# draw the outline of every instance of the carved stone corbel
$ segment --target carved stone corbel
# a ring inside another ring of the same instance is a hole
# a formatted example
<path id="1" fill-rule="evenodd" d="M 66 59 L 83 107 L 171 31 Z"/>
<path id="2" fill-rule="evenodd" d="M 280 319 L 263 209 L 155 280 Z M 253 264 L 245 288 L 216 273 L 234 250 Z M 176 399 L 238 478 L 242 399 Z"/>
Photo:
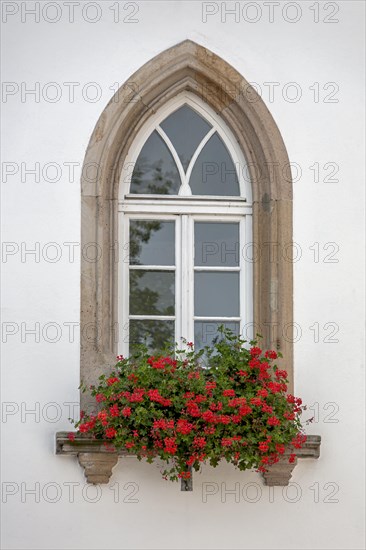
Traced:
<path id="1" fill-rule="evenodd" d="M 99 440 L 94 440 L 88 436 L 75 433 L 73 442 L 68 439 L 68 432 L 58 432 L 56 435 L 56 454 L 65 455 L 76 455 L 80 464 L 84 469 L 85 476 L 88 483 L 95 484 L 104 484 L 108 483 L 112 474 L 112 469 L 118 463 L 119 454 L 108 446 L 106 442 Z"/>
<path id="2" fill-rule="evenodd" d="M 290 451 L 287 451 L 280 459 L 277 463 L 269 467 L 268 471 L 266 473 L 262 474 L 267 486 L 287 486 L 289 483 L 292 476 L 292 473 L 297 463 L 298 458 L 319 458 L 320 454 L 320 449 L 321 437 L 316 435 L 309 435 L 304 445 L 301 449 L 296 449 L 297 458 L 291 464 L 289 461 Z"/>
<path id="3" fill-rule="evenodd" d="M 104 484 L 108 483 L 112 474 L 112 469 L 117 463 L 119 458 L 117 453 L 110 453 L 96 452 L 92 453 L 88 452 L 82 452 L 77 455 L 79 463 L 84 469 L 86 479 L 88 483 L 95 484 Z"/>

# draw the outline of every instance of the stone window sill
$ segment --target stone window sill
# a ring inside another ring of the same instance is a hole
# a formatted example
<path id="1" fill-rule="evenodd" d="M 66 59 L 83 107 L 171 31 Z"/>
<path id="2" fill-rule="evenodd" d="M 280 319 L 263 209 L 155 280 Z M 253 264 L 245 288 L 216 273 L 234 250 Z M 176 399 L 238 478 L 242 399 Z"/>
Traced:
<path id="1" fill-rule="evenodd" d="M 112 474 L 113 467 L 117 464 L 119 457 L 128 456 L 134 456 L 121 448 L 118 452 L 109 450 L 110 442 L 102 440 L 97 440 L 85 435 L 74 433 L 75 440 L 71 442 L 68 438 L 68 432 L 58 432 L 56 435 L 56 455 L 74 455 L 78 457 L 79 464 L 84 468 L 86 478 L 88 483 L 97 484 L 104 484 L 108 483 Z M 292 473 L 297 463 L 297 459 L 291 465 L 288 461 L 290 450 L 283 455 L 279 462 L 269 468 L 268 472 L 263 475 L 265 485 L 272 486 L 287 486 L 292 476 Z M 296 452 L 298 458 L 319 458 L 320 452 L 321 437 L 317 435 L 309 435 L 304 446 Z M 189 480 L 182 480 L 181 486 L 181 490 L 186 491 L 193 491 L 193 485 L 192 478 Z"/>

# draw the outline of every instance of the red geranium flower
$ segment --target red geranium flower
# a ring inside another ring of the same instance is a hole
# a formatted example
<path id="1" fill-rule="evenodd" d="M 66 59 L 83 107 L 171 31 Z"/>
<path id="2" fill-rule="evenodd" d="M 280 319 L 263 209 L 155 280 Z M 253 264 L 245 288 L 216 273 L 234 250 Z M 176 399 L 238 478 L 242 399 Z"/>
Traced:
<path id="1" fill-rule="evenodd" d="M 267 422 L 269 426 L 276 426 L 281 424 L 280 420 L 277 417 L 273 416 L 269 418 Z"/>
<path id="2" fill-rule="evenodd" d="M 250 353 L 252 357 L 258 357 L 260 354 L 261 356 L 262 350 L 258 347 L 253 347 L 250 349 Z"/>
<path id="3" fill-rule="evenodd" d="M 117 432 L 116 431 L 114 428 L 107 428 L 105 434 L 107 438 L 113 438 L 115 437 Z"/>
<path id="4" fill-rule="evenodd" d="M 258 444 L 258 446 L 260 451 L 263 452 L 267 452 L 269 450 L 269 446 L 267 441 L 263 441 Z"/>
<path id="5" fill-rule="evenodd" d="M 127 406 L 122 409 L 121 414 L 125 417 L 129 417 L 131 414 L 131 407 L 130 407 Z"/>

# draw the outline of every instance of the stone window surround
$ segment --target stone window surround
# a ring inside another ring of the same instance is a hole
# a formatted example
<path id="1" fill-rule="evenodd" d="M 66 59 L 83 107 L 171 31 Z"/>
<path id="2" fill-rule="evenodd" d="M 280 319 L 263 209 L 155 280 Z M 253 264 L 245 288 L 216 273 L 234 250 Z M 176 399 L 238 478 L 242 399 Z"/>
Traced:
<path id="1" fill-rule="evenodd" d="M 250 85 L 236 70 L 215 54 L 191 41 L 187 40 L 163 52 L 141 67 L 120 89 L 107 105 L 94 130 L 87 149 L 82 173 L 81 190 L 81 246 L 95 245 L 103 252 L 98 262 L 81 261 L 81 327 L 95 327 L 94 338 L 81 338 L 81 379 L 86 386 L 97 383 L 98 377 L 114 364 L 117 351 L 115 336 L 118 325 L 117 312 L 118 252 L 118 198 L 121 173 L 127 153 L 136 135 L 150 115 L 166 102 L 182 91 L 190 91 L 208 103 L 224 120 L 236 137 L 249 166 L 253 198 L 253 243 L 258 255 L 253 262 L 254 316 L 254 329 L 265 337 L 261 342 L 264 347 L 281 349 L 284 357 L 280 365 L 288 371 L 290 382 L 289 391 L 293 392 L 293 280 L 292 263 L 283 252 L 292 244 L 292 184 L 287 153 L 280 133 L 266 106 Z M 125 456 L 127 451 L 107 452 L 102 442 L 81 434 L 75 434 L 75 442 L 70 442 L 65 431 L 56 434 L 56 455 L 76 455 L 89 483 L 107 483 L 120 456 Z M 288 485 L 295 463 L 288 464 L 289 450 L 264 476 L 265 485 Z M 298 454 L 299 458 L 319 458 L 320 436 L 310 435 L 304 447 Z M 91 403 L 87 392 L 81 394 L 81 408 L 86 410 Z M 192 481 L 182 481 L 181 490 L 189 491 L 193 489 Z M 272 244 L 279 252 L 274 260 Z M 94 169 L 96 177 L 90 178 L 90 168 Z"/>
<path id="2" fill-rule="evenodd" d="M 124 160 L 137 133 L 151 114 L 180 92 L 185 90 L 197 95 L 211 106 L 223 119 L 234 134 L 248 162 L 253 194 L 253 245 L 255 253 L 253 272 L 254 331 L 263 335 L 262 346 L 280 349 L 284 356 L 281 366 L 289 372 L 291 391 L 293 387 L 293 289 L 292 264 L 284 252 L 292 244 L 292 185 L 287 152 L 278 128 L 263 101 L 243 77 L 230 65 L 211 51 L 191 41 L 186 40 L 161 53 L 144 65 L 125 82 L 110 101 L 101 115 L 91 137 L 86 153 L 82 172 L 81 191 L 81 248 L 92 243 L 103 253 L 98 261 L 91 262 L 82 257 L 81 264 L 81 327 L 94 327 L 93 338 L 87 330 L 88 338 L 81 336 L 81 380 L 88 386 L 97 382 L 99 376 L 114 364 L 118 350 L 116 341 L 118 264 L 117 248 L 118 236 L 118 189 Z M 90 402 L 87 393 L 81 393 L 81 407 L 86 408 Z M 270 255 L 273 244 L 279 252 L 275 259 Z"/>

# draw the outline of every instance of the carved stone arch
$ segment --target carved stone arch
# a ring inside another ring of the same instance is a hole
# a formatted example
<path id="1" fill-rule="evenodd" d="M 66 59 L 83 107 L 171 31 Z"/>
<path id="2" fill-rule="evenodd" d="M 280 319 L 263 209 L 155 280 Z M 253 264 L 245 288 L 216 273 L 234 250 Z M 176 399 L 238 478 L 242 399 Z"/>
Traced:
<path id="1" fill-rule="evenodd" d="M 118 187 L 125 158 L 134 138 L 149 117 L 167 101 L 184 90 L 197 94 L 220 115 L 233 132 L 248 162 L 253 193 L 254 314 L 255 332 L 260 332 L 264 337 L 263 345 L 280 349 L 284 355 L 283 366 L 293 376 L 293 291 L 291 253 L 292 233 L 292 185 L 289 159 L 280 133 L 271 115 L 262 100 L 244 78 L 230 65 L 211 51 L 191 41 L 187 40 L 161 53 L 144 65 L 125 82 L 106 106 L 93 132 L 86 153 L 82 172 L 81 189 L 81 245 L 82 249 L 81 268 L 81 379 L 88 385 L 96 382 L 98 376 L 114 363 L 117 350 L 117 266 L 118 262 L 117 225 Z M 84 393 L 81 405 L 88 404 Z"/>

